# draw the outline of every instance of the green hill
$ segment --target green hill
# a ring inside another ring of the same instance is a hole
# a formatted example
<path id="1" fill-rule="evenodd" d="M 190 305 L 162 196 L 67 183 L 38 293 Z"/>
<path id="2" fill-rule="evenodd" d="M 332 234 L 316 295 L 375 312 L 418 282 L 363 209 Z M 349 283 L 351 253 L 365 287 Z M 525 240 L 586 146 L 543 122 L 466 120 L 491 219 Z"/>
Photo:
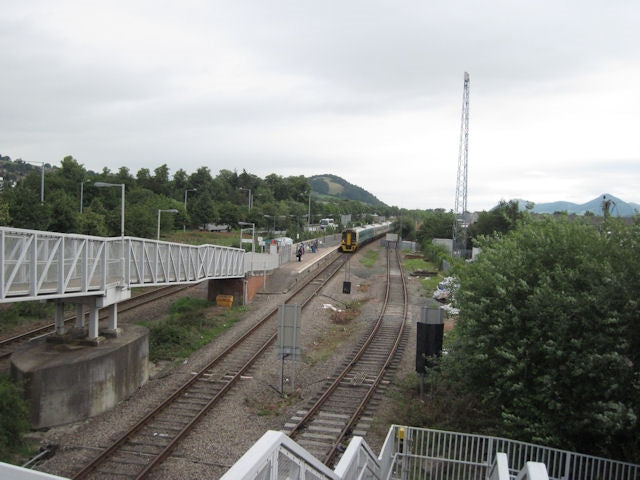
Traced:
<path id="1" fill-rule="evenodd" d="M 374 206 L 387 206 L 383 202 L 373 195 L 360 187 L 356 186 L 337 176 L 328 174 L 309 176 L 309 181 L 312 188 L 312 195 L 320 201 L 324 200 L 328 201 L 335 200 L 353 200 Z"/>

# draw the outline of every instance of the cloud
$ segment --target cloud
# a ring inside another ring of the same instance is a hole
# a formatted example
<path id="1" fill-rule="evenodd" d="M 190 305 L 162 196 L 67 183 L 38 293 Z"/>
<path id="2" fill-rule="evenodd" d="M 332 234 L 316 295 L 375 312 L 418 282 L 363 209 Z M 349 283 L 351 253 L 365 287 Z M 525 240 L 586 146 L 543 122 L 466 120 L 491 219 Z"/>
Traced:
<path id="1" fill-rule="evenodd" d="M 490 5 L 469 1 L 438 2 L 336 1 L 210 2 L 191 0 L 179 3 L 117 0 L 108 4 L 65 0 L 53 3 L 42 1 L 4 2 L 0 26 L 0 100 L 0 149 L 13 158 L 56 163 L 69 153 L 90 169 L 128 167 L 132 172 L 166 163 L 173 173 L 181 167 L 189 173 L 206 164 L 215 174 L 219 169 L 245 169 L 254 174 L 305 175 L 330 172 L 368 190 L 384 202 L 409 208 L 452 208 L 454 200 L 464 71 L 471 73 L 468 204 L 471 209 L 492 208 L 500 199 L 525 198 L 537 201 L 590 199 L 605 191 L 629 201 L 636 201 L 638 173 L 635 134 L 640 103 L 634 87 L 640 79 L 640 55 L 637 49 L 640 6 L 624 0 L 551 2 L 499 1 Z"/>

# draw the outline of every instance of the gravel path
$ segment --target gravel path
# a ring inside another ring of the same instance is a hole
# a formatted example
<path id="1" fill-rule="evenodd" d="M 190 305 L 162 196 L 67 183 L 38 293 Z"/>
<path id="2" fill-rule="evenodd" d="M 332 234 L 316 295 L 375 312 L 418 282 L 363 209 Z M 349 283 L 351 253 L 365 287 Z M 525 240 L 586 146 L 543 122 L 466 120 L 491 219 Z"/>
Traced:
<path id="1" fill-rule="evenodd" d="M 337 274 L 322 295 L 318 295 L 303 312 L 302 337 L 303 359 L 296 363 L 294 391 L 288 381 L 285 385 L 285 396 L 280 394 L 280 362 L 275 347 L 266 353 L 262 360 L 248 371 L 245 378 L 191 433 L 164 464 L 152 473 L 151 479 L 217 479 L 269 429 L 280 430 L 295 412 L 306 407 L 314 395 L 321 390 L 326 376 L 334 372 L 342 361 L 352 353 L 355 345 L 379 312 L 385 277 L 384 249 L 379 249 L 378 261 L 374 267 L 364 267 L 355 256 L 351 261 L 350 276 L 352 287 L 350 295 L 342 293 L 343 271 Z M 83 422 L 33 433 L 33 437 L 44 444 L 51 443 L 60 445 L 56 455 L 39 466 L 39 470 L 69 478 L 129 426 L 174 391 L 265 312 L 285 299 L 283 293 L 256 296 L 241 320 L 187 360 L 178 364 L 154 366 L 150 380 L 131 397 L 112 410 Z M 420 312 L 419 281 L 410 280 L 410 311 L 408 343 L 402 354 L 398 374 L 403 375 L 414 369 L 415 324 Z M 389 426 L 388 421 L 394 406 L 388 395 L 378 395 L 376 412 L 366 412 L 376 418 L 365 439 L 376 452 L 380 450 Z M 346 325 L 338 325 L 331 320 L 331 310 L 322 307 L 324 303 L 340 307 L 356 300 L 362 301 L 361 315 Z M 135 313 L 136 318 L 157 318 L 163 315 L 174 298 L 166 299 Z M 187 291 L 187 295 L 206 298 L 207 288 L 205 283 Z M 285 377 L 290 377 L 291 363 L 285 363 Z M 128 320 L 123 313 L 121 321 Z"/>

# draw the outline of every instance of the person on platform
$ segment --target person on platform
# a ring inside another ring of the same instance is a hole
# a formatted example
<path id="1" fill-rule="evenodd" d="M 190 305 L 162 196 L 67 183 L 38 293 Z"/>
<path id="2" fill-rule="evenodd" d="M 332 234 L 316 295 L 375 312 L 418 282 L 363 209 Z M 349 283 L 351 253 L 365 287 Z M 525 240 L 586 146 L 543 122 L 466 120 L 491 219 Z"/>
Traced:
<path id="1" fill-rule="evenodd" d="M 296 256 L 299 262 L 301 262 L 301 260 L 303 253 L 303 249 L 302 245 L 299 245 L 296 254 Z"/>

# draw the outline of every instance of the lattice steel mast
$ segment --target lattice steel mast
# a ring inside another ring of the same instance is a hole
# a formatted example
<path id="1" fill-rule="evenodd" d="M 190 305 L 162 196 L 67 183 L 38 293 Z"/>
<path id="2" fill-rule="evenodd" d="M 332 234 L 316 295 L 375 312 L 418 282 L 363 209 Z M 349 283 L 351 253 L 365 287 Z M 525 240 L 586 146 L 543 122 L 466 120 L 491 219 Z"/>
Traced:
<path id="1" fill-rule="evenodd" d="M 466 249 L 467 237 L 467 183 L 469 121 L 469 93 L 470 81 L 469 74 L 465 71 L 464 79 L 461 126 L 459 150 L 457 174 L 456 192 L 454 212 L 453 236 L 452 247 L 454 256 L 464 256 L 463 253 Z"/>

